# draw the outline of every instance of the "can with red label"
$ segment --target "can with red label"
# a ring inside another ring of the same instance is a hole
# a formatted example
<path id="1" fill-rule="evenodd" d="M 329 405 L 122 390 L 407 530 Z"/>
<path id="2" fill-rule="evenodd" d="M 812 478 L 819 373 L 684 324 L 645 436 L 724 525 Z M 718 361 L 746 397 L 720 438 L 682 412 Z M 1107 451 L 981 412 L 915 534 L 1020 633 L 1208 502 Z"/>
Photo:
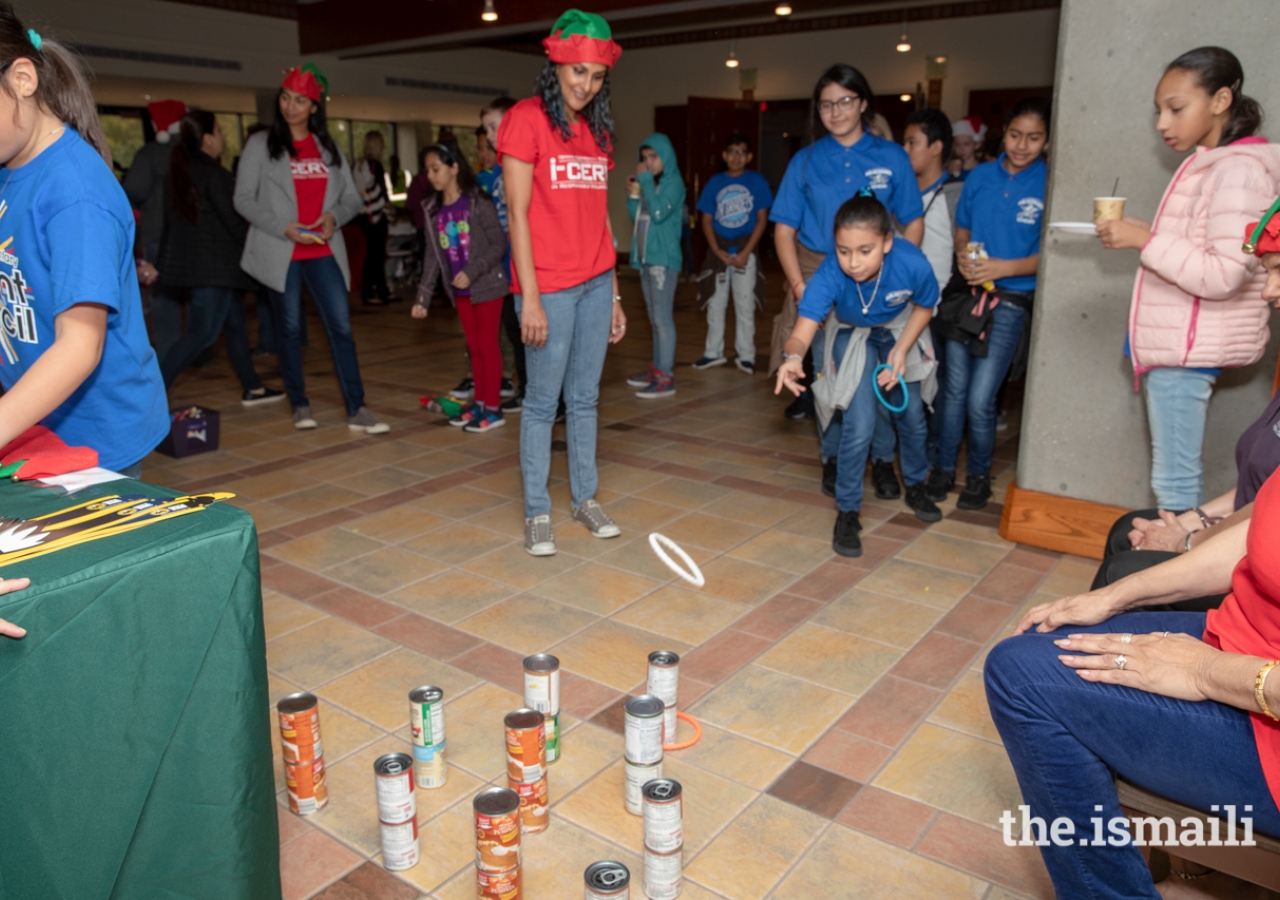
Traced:
<path id="1" fill-rule="evenodd" d="M 323 759 L 319 758 L 311 761 L 294 764 L 285 763 L 286 786 L 288 794 L 289 806 L 292 812 L 301 815 L 309 815 L 323 808 L 327 803 L 327 792 Z"/>
<path id="2" fill-rule="evenodd" d="M 489 872 L 477 868 L 477 900 L 519 900 L 521 893 L 521 877 L 519 866 L 504 872 Z"/>
<path id="3" fill-rule="evenodd" d="M 381 822 L 394 825 L 412 821 L 416 815 L 416 800 L 413 776 L 413 759 L 405 753 L 389 753 L 378 758 L 374 764 L 375 779 L 379 818 Z"/>
<path id="4" fill-rule="evenodd" d="M 644 851 L 644 894 L 650 900 L 674 900 L 680 895 L 682 888 L 682 847 L 666 853 L 659 853 L 646 847 Z"/>
<path id="5" fill-rule="evenodd" d="M 521 831 L 525 834 L 538 833 L 545 830 L 549 825 L 548 779 L 545 775 L 542 779 L 535 783 L 510 783 L 510 788 L 516 792 L 520 798 Z"/>
<path id="6" fill-rule="evenodd" d="M 660 761 L 663 757 L 663 723 L 664 705 L 661 699 L 652 695 L 646 694 L 629 698 L 625 704 L 624 736 L 625 740 L 625 757 L 633 763 L 648 764 Z"/>
<path id="7" fill-rule="evenodd" d="M 655 852 L 663 853 L 678 849 L 683 845 L 682 814 L 682 787 L 678 781 L 663 778 L 647 781 L 642 790 L 644 801 L 644 845 Z"/>
<path id="8" fill-rule="evenodd" d="M 545 717 L 543 713 L 530 709 L 521 709 L 507 714 L 504 719 L 506 737 L 508 776 L 510 781 L 516 783 L 535 783 L 543 778 L 546 772 L 545 746 L 546 742 Z"/>
<path id="9" fill-rule="evenodd" d="M 595 862 L 589 865 L 584 873 L 585 891 L 583 900 L 629 900 L 630 871 L 623 863 L 609 860 Z"/>
<path id="10" fill-rule="evenodd" d="M 321 758 L 323 754 L 318 711 L 318 699 L 311 693 L 295 693 L 282 698 L 277 705 L 282 743 L 283 756 L 286 763 L 306 763 Z"/>
<path id="11" fill-rule="evenodd" d="M 395 824 L 384 822 L 380 822 L 381 841 L 384 867 L 390 871 L 400 871 L 411 868 L 420 861 L 420 852 L 416 816 L 407 821 Z"/>
<path id="12" fill-rule="evenodd" d="M 624 760 L 624 798 L 627 811 L 634 815 L 639 816 L 643 815 L 643 799 L 642 788 L 649 781 L 662 778 L 663 774 L 663 764 L 661 760 L 647 765 L 634 763 L 629 760 Z"/>
<path id="13" fill-rule="evenodd" d="M 520 815 L 520 797 L 514 790 L 500 788 L 491 788 L 478 793 L 473 801 L 477 848 L 477 868 L 487 872 L 507 872 L 518 866 L 520 861 L 521 828 Z"/>

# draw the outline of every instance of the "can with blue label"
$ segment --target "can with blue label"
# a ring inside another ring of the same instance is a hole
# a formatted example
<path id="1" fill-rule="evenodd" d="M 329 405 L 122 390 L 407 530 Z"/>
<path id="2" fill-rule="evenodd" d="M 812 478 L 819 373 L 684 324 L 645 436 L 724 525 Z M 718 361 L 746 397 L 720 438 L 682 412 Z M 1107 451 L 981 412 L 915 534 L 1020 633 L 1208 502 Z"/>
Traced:
<path id="1" fill-rule="evenodd" d="M 434 686 L 423 686 L 410 691 L 410 723 L 413 746 L 415 780 L 419 788 L 432 789 L 442 787 L 447 782 L 447 767 L 445 759 L 445 733 L 442 689 Z"/>

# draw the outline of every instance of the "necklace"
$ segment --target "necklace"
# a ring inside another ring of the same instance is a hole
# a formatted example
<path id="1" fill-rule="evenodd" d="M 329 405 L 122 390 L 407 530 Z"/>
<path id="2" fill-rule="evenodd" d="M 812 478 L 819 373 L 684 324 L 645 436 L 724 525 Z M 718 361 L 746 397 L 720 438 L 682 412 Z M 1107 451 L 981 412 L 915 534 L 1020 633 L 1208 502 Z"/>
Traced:
<path id="1" fill-rule="evenodd" d="M 871 307 L 874 303 L 878 294 L 878 290 L 883 274 L 883 265 L 877 277 L 872 295 L 869 301 L 864 299 L 861 289 L 860 283 L 855 280 L 855 286 L 857 290 L 862 313 L 865 318 L 868 314 Z"/>

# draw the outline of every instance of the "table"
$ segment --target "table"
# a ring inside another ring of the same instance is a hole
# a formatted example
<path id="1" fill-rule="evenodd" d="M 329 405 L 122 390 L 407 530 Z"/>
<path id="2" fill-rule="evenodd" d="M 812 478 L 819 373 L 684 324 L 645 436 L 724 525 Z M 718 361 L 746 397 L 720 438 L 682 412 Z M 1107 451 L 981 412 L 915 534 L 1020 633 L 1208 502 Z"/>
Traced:
<path id="1" fill-rule="evenodd" d="M 257 539 L 250 515 L 222 502 L 200 512 L 0 568 L 0 578 L 30 577 L 31 588 L 0 597 L 0 616 L 28 629 L 26 639 L 0 639 L 0 900 L 191 900 L 270 900 L 281 896 L 278 840 Z M 68 497 L 27 484 L 0 482 L 0 514 L 26 518 L 110 494 L 171 497 L 175 492 L 126 480 L 92 487 Z"/>

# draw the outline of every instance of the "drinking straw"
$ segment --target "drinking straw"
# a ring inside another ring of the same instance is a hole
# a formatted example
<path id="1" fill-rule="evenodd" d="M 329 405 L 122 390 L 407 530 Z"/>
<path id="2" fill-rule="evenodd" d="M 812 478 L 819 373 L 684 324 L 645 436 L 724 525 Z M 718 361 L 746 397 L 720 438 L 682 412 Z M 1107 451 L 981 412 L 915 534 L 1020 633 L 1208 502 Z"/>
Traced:
<path id="1" fill-rule="evenodd" d="M 1113 186 L 1113 190 L 1110 196 L 1113 197 L 1117 196 L 1119 177 L 1117 177 Z"/>

